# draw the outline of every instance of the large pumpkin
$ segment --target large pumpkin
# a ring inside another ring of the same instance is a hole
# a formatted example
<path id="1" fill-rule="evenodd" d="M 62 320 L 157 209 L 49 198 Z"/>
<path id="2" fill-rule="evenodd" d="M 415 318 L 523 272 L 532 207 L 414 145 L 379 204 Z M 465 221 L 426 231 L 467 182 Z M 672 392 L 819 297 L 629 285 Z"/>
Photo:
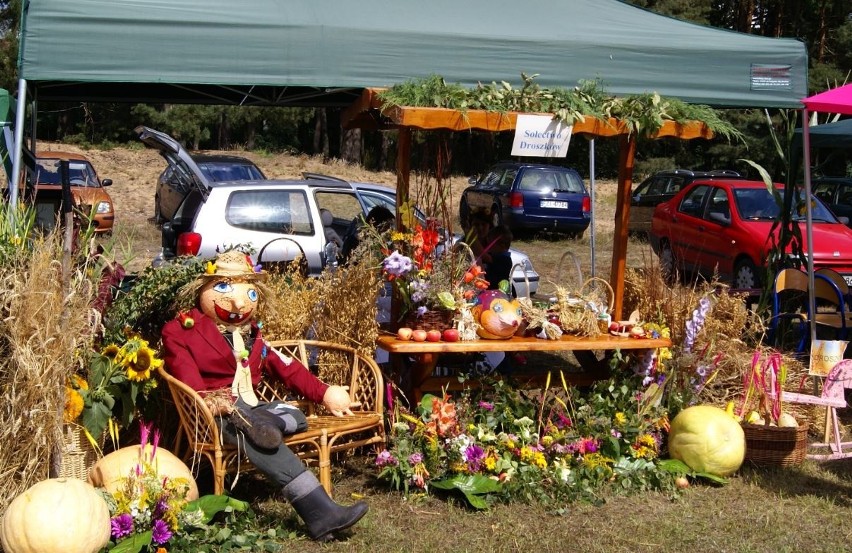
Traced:
<path id="1" fill-rule="evenodd" d="M 672 458 L 679 459 L 696 472 L 705 472 L 721 476 L 727 476 L 737 471 L 744 461 L 745 451 L 745 437 L 743 429 L 737 421 L 722 409 L 707 405 L 691 406 L 680 412 L 671 423 L 669 438 L 669 452 Z"/>
<path id="2" fill-rule="evenodd" d="M 480 326 L 477 331 L 478 335 L 482 338 L 491 339 L 507 339 L 512 337 L 518 329 L 522 320 L 522 315 L 519 301 L 509 298 L 507 294 L 499 290 L 487 290 L 480 293 L 475 300 L 472 312 L 474 319 Z"/>
<path id="3" fill-rule="evenodd" d="M 106 489 L 110 493 L 114 493 L 122 486 L 123 480 L 137 464 L 139 460 L 140 445 L 136 445 L 122 448 L 108 454 L 101 459 L 90 469 L 88 480 L 92 485 Z M 199 497 L 197 485 L 189 468 L 178 458 L 170 452 L 162 448 L 157 448 L 154 463 L 160 476 L 167 476 L 171 478 L 184 478 L 188 480 L 190 487 L 186 498 L 191 501 Z M 149 457 L 151 453 L 152 446 L 148 444 L 146 449 Z"/>
<path id="4" fill-rule="evenodd" d="M 0 541 L 6 553 L 95 553 L 108 544 L 111 534 L 110 515 L 107 503 L 97 490 L 82 480 L 67 478 L 57 478 L 38 482 L 13 500 L 7 509 L 0 528 Z"/>

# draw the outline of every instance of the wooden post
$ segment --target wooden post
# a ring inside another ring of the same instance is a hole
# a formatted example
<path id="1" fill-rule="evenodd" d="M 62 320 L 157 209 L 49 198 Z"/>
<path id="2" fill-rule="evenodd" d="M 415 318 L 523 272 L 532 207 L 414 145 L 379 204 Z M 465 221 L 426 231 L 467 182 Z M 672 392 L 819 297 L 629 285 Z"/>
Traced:
<path id="1" fill-rule="evenodd" d="M 614 293 L 613 320 L 623 320 L 624 281 L 628 238 L 628 225 L 636 142 L 635 135 L 619 135 L 619 163 L 617 201 L 616 207 L 611 274 L 611 284 Z"/>
<path id="2" fill-rule="evenodd" d="M 411 148 L 412 132 L 410 127 L 403 126 L 398 129 L 397 159 L 396 161 L 397 179 L 396 202 L 396 228 L 401 230 L 403 228 L 401 216 L 401 207 L 403 203 L 409 201 L 410 168 L 411 158 Z M 401 299 L 395 289 L 391 299 L 391 325 L 393 329 L 400 318 Z"/>

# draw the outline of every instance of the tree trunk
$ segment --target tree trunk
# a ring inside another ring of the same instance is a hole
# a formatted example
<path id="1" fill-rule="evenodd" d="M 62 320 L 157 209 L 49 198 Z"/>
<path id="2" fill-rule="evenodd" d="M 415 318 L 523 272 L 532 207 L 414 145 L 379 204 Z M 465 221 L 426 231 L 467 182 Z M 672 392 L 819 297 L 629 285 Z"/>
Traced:
<path id="1" fill-rule="evenodd" d="M 360 164 L 362 159 L 362 134 L 361 129 L 354 129 L 344 130 L 342 133 L 341 156 L 342 159 L 348 162 Z"/>

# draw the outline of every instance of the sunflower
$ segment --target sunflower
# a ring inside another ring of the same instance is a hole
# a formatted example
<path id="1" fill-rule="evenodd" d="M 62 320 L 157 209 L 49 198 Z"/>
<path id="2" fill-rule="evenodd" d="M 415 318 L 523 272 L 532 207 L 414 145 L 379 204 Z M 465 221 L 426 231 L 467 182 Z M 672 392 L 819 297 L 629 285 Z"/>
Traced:
<path id="1" fill-rule="evenodd" d="M 79 417 L 82 412 L 84 405 L 84 401 L 81 395 L 77 390 L 70 386 L 66 386 L 65 395 L 65 404 L 63 412 L 63 420 L 67 423 L 72 423 Z"/>
<path id="2" fill-rule="evenodd" d="M 156 357 L 156 352 L 150 348 L 143 346 L 133 354 L 127 356 L 125 365 L 127 378 L 133 381 L 145 381 L 151 377 L 151 370 L 159 367 L 164 362 Z"/>

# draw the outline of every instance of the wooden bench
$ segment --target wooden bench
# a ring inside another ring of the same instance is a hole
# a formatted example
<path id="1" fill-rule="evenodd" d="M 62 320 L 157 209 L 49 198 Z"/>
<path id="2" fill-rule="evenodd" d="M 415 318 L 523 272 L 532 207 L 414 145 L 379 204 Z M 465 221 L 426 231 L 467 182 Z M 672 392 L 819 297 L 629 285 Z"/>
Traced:
<path id="1" fill-rule="evenodd" d="M 349 374 L 348 383 L 353 415 L 338 417 L 326 413 L 324 407 L 303 400 L 294 400 L 304 411 L 308 419 L 308 430 L 285 436 L 284 443 L 305 461 L 317 463 L 320 481 L 328 493 L 332 494 L 331 471 L 331 457 L 334 453 L 385 441 L 383 410 L 384 392 L 382 374 L 374 360 L 347 346 L 328 342 L 300 340 L 270 342 L 271 346 L 285 354 L 299 360 L 307 367 L 328 369 L 334 374 Z M 223 494 L 225 474 L 248 470 L 252 466 L 235 446 L 223 443 L 215 417 L 196 391 L 167 373 L 162 365 L 158 370 L 160 377 L 167 383 L 179 415 L 178 441 L 175 448 L 190 465 L 202 456 L 209 461 L 213 469 L 214 493 Z M 269 402 L 295 399 L 293 395 L 278 381 L 264 378 L 257 389 L 259 399 Z"/>

